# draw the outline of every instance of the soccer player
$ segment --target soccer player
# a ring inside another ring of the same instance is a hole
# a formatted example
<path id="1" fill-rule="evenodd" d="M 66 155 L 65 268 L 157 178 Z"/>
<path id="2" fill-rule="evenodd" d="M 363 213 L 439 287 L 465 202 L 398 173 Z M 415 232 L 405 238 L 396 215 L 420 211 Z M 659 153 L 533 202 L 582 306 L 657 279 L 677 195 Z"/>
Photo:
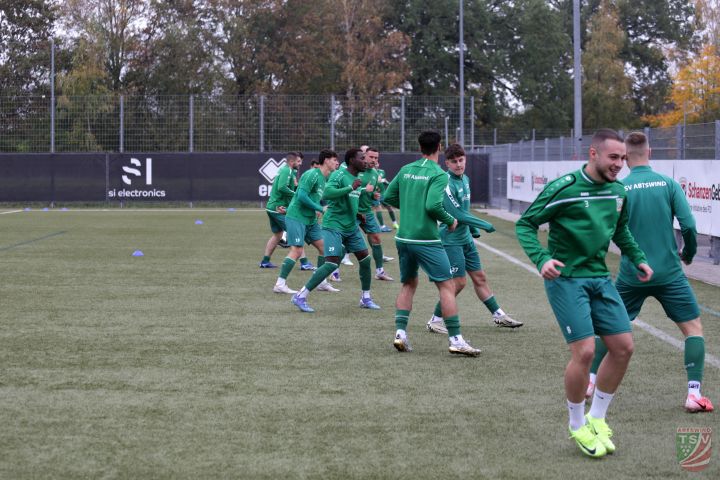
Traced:
<path id="1" fill-rule="evenodd" d="M 472 347 L 462 338 L 455 294 L 455 288 L 450 269 L 450 263 L 441 242 L 437 222 L 444 223 L 452 233 L 456 228 L 459 222 L 443 208 L 444 191 L 448 182 L 447 176 L 438 164 L 441 146 L 441 138 L 438 132 L 429 130 L 421 133 L 418 139 L 423 158 L 402 167 L 386 190 L 385 202 L 402 210 L 403 221 L 395 237 L 399 257 L 401 289 L 397 297 L 395 318 L 396 330 L 393 345 L 399 352 L 407 352 L 412 350 L 406 331 L 414 297 L 418 284 L 418 269 L 422 268 L 438 289 L 443 317 L 448 330 L 450 353 L 471 356 L 479 356 L 480 350 Z"/>
<path id="2" fill-rule="evenodd" d="M 672 179 L 653 171 L 649 164 L 651 152 L 647 138 L 642 132 L 632 132 L 625 140 L 627 151 L 627 163 L 631 170 L 630 175 L 623 180 L 626 192 L 630 231 L 654 268 L 654 274 L 651 282 L 641 283 L 635 278 L 631 261 L 626 255 L 622 256 L 619 274 L 616 281 L 616 287 L 623 301 L 631 321 L 637 317 L 646 298 L 652 296 L 659 301 L 668 317 L 675 322 L 685 338 L 684 362 L 687 373 L 688 387 L 685 409 L 689 412 L 710 412 L 714 410 L 711 401 L 700 394 L 704 367 L 705 347 L 699 308 L 693 291 L 681 267 L 681 261 L 688 265 L 692 263 L 697 248 L 695 221 L 680 185 Z M 604 343 L 596 337 L 595 361 L 592 366 L 587 397 L 593 394 L 598 368 L 607 351 Z M 684 243 L 682 251 L 678 252 L 674 236 L 673 217 L 678 219 Z"/>
<path id="3" fill-rule="evenodd" d="M 452 144 L 445 150 L 448 184 L 445 190 L 444 203 L 445 210 L 458 220 L 458 225 L 454 232 L 449 232 L 445 224 L 440 225 L 440 234 L 443 246 L 450 262 L 452 275 L 454 281 L 456 296 L 463 290 L 467 283 L 466 274 L 470 276 L 476 294 L 493 316 L 494 323 L 500 327 L 519 328 L 524 324 L 512 318 L 501 309 L 488 283 L 486 274 L 483 270 L 478 252 L 473 239 L 480 237 L 480 229 L 490 233 L 496 231 L 491 224 L 470 214 L 470 190 L 469 179 L 464 173 L 466 166 L 466 156 L 463 147 L 458 144 Z M 433 315 L 426 327 L 429 332 L 445 334 L 449 333 L 443 321 L 440 301 L 438 302 Z"/>
<path id="4" fill-rule="evenodd" d="M 375 167 L 379 173 L 380 199 L 372 205 L 377 219 L 381 227 L 381 232 L 390 232 L 393 230 L 385 225 L 382 209 L 383 207 L 387 210 L 395 230 L 399 228 L 395 212 L 392 206 L 388 204 L 384 201 L 384 194 L 389 183 L 384 170 L 380 168 L 379 160 Z"/>
<path id="5" fill-rule="evenodd" d="M 393 260 L 393 258 L 384 256 L 380 235 L 381 229 L 379 225 L 372 209 L 373 202 L 378 200 L 380 196 L 378 185 L 379 176 L 377 170 L 374 168 L 379 157 L 379 153 L 377 149 L 369 147 L 365 150 L 365 159 L 367 163 L 367 169 L 359 173 L 358 177 L 362 182 L 361 186 L 372 185 L 373 189 L 362 192 L 360 199 L 358 212 L 364 217 L 365 221 L 360 225 L 361 229 L 365 232 L 372 251 L 372 256 L 376 264 L 375 278 L 379 280 L 388 281 L 393 281 L 393 278 L 386 273 L 383 267 L 383 262 Z"/>
<path id="6" fill-rule="evenodd" d="M 289 152 L 286 156 L 286 162 L 278 171 L 272 185 L 270 197 L 266 206 L 266 212 L 269 218 L 272 234 L 266 245 L 263 258 L 259 264 L 260 268 L 278 268 L 271 262 L 270 258 L 275 249 L 282 241 L 285 231 L 285 216 L 287 207 L 294 196 L 297 185 L 297 174 L 304 158 L 301 152 Z M 302 270 L 314 270 L 315 268 L 307 259 L 303 251 L 300 260 Z"/>
<path id="7" fill-rule="evenodd" d="M 332 172 L 336 170 L 338 165 L 336 152 L 330 150 L 321 150 L 318 160 L 319 167 L 310 169 L 301 176 L 297 190 L 287 209 L 285 221 L 290 250 L 282 265 L 280 273 L 273 289 L 274 293 L 298 293 L 288 287 L 286 281 L 288 276 L 303 252 L 303 243 L 312 244 L 318 251 L 318 269 L 324 263 L 323 244 L 320 226 L 317 222 L 324 210 L 319 202 L 324 191 L 326 180 Z M 327 291 L 339 291 L 325 281 L 317 289 Z"/>
<path id="8" fill-rule="evenodd" d="M 628 228 L 628 216 L 624 187 L 617 179 L 627 152 L 622 137 L 614 130 L 600 129 L 593 135 L 589 152 L 589 161 L 580 170 L 569 173 L 549 183 L 517 222 L 516 231 L 519 242 L 544 279 L 547 296 L 570 351 L 571 357 L 564 374 L 570 436 L 585 455 L 598 458 L 615 451 L 611 431 L 605 419 L 608 407 L 624 375 L 634 349 L 629 318 L 618 293 L 611 281 L 605 260 L 610 240 L 614 241 L 634 267 L 640 281 L 648 282 L 653 272 Z M 585 416 L 585 392 L 595 347 L 594 334 L 599 335 L 608 347 L 608 355 L 598 371 L 596 389 L 590 412 Z M 537 238 L 537 228 L 546 222 L 550 223 L 547 249 L 543 247 Z"/>
<path id="9" fill-rule="evenodd" d="M 338 267 L 344 246 L 349 253 L 354 253 L 359 263 L 359 272 L 362 291 L 359 304 L 360 308 L 381 309 L 373 300 L 370 293 L 371 279 L 371 259 L 358 224 L 367 221 L 358 209 L 361 196 L 365 193 L 372 193 L 374 186 L 371 182 L 364 185 L 358 175 L 367 169 L 364 153 L 355 147 L 346 152 L 345 158 L 346 168 L 337 170 L 330 178 L 322 197 L 329 202 L 323 220 L 322 234 L 323 238 L 325 261 L 324 265 L 318 268 L 303 288 L 292 297 L 292 302 L 303 312 L 315 312 L 307 303 L 307 297 L 312 290 L 320 285 Z"/>

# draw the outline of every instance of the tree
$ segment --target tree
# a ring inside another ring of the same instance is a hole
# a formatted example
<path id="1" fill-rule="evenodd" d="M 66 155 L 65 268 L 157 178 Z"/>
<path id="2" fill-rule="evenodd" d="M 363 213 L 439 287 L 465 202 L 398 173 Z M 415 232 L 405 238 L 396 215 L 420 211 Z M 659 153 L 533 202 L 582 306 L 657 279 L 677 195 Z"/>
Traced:
<path id="1" fill-rule="evenodd" d="M 677 72 L 669 100 L 673 106 L 673 109 L 663 114 L 649 116 L 645 118 L 651 125 L 664 127 L 673 126 L 684 122 L 691 123 L 698 123 L 711 122 L 720 118 L 720 58 L 717 46 L 709 44 L 703 48 L 702 53 Z"/>
<path id="2" fill-rule="evenodd" d="M 619 25 L 617 12 L 610 0 L 603 0 L 598 10 L 590 21 L 589 37 L 582 60 L 583 66 L 583 126 L 592 129 L 611 126 L 617 128 L 631 125 L 634 117 L 632 100 L 631 83 L 625 74 L 624 63 L 619 57 L 625 41 L 625 36 Z"/>

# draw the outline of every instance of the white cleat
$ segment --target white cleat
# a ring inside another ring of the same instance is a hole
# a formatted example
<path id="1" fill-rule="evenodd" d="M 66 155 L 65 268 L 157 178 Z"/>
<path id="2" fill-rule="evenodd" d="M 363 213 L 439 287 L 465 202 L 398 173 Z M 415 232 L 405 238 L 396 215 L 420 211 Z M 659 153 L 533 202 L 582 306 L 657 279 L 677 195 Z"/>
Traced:
<path id="1" fill-rule="evenodd" d="M 394 260 L 396 258 L 383 255 L 383 262 L 390 262 Z"/>
<path id="2" fill-rule="evenodd" d="M 340 289 L 338 289 L 332 286 L 327 280 L 323 280 L 323 282 L 318 285 L 317 288 L 318 291 L 335 292 L 340 292 Z"/>
<path id="3" fill-rule="evenodd" d="M 462 342 L 454 343 L 450 342 L 449 347 L 449 351 L 451 354 L 455 354 L 475 357 L 480 355 L 481 350 L 473 347 L 463 340 Z"/>
<path id="4" fill-rule="evenodd" d="M 342 265 L 352 266 L 355 264 L 348 258 L 350 257 L 346 256 L 341 260 Z"/>
<path id="5" fill-rule="evenodd" d="M 273 288 L 273 292 L 275 293 L 294 294 L 298 292 L 296 291 L 291 289 L 286 285 L 288 284 L 284 284 L 282 285 L 275 285 Z"/>
<path id="6" fill-rule="evenodd" d="M 377 280 L 388 281 L 394 281 L 394 279 L 387 274 L 383 269 L 382 271 L 378 272 L 374 275 Z"/>
<path id="7" fill-rule="evenodd" d="M 516 328 L 523 326 L 523 322 L 515 320 L 506 314 L 493 318 L 494 322 L 497 327 Z"/>
<path id="8" fill-rule="evenodd" d="M 402 337 L 397 333 L 394 339 L 393 346 L 400 352 L 409 352 L 413 350 L 411 345 L 407 337 Z"/>
<path id="9" fill-rule="evenodd" d="M 431 333 L 444 334 L 448 334 L 448 331 L 443 321 L 432 321 L 432 320 L 426 323 L 426 329 Z"/>

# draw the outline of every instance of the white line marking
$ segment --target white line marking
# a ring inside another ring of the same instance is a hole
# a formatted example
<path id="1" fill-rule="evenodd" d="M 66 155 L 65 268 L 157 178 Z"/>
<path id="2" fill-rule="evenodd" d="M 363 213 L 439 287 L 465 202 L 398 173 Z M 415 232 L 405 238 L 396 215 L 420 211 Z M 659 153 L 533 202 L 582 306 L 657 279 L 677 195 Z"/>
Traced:
<path id="1" fill-rule="evenodd" d="M 659 339 L 675 347 L 681 351 L 684 351 L 684 342 L 673 337 L 661 330 L 636 318 L 632 323 Z M 538 276 L 541 276 L 535 267 L 522 261 L 483 242 L 475 239 L 477 245 L 513 263 Z M 720 370 L 720 359 L 711 354 L 705 353 L 705 363 L 712 365 Z"/>
<path id="2" fill-rule="evenodd" d="M 0 215 L 7 214 L 18 213 L 23 211 L 21 210 L 11 210 L 13 211 L 0 212 Z"/>

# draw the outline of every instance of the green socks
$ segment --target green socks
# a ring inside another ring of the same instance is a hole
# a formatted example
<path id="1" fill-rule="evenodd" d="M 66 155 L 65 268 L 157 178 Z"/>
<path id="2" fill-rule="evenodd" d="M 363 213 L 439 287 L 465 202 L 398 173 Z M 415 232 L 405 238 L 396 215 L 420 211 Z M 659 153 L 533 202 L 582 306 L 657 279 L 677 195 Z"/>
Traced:
<path id="1" fill-rule="evenodd" d="M 687 374 L 688 381 L 696 381 L 701 383 L 702 381 L 704 367 L 705 347 L 704 337 L 698 336 L 690 336 L 685 339 L 684 361 Z"/>
<path id="2" fill-rule="evenodd" d="M 382 211 L 377 211 L 375 214 L 379 224 L 382 226 L 384 226 L 384 220 Z"/>
<path id="3" fill-rule="evenodd" d="M 394 223 L 396 222 L 396 218 L 395 214 L 393 210 L 389 210 L 388 212 L 392 222 Z"/>
<path id="4" fill-rule="evenodd" d="M 369 255 L 359 261 L 359 271 L 361 286 L 361 290 L 365 291 L 369 291 L 371 286 L 371 260 Z"/>
<path id="5" fill-rule="evenodd" d="M 376 245 L 371 245 L 372 252 L 372 256 L 374 260 L 377 269 L 381 269 L 383 266 L 383 251 L 381 243 Z"/>
<path id="6" fill-rule="evenodd" d="M 483 301 L 484 304 L 490 312 L 492 314 L 493 314 L 500 308 L 493 294 L 492 296 Z"/>
<path id="7" fill-rule="evenodd" d="M 318 268 L 318 269 L 324 265 L 325 261 L 325 257 L 321 255 L 318 256 L 316 267 Z"/>
<path id="8" fill-rule="evenodd" d="M 330 275 L 338 266 L 337 264 L 330 262 L 324 262 L 313 274 L 306 284 L 305 287 L 308 291 L 312 291 Z"/>
<path id="9" fill-rule="evenodd" d="M 270 262 L 270 257 L 268 256 L 264 256 L 261 261 L 261 263 L 266 263 Z"/>
<path id="10" fill-rule="evenodd" d="M 435 317 L 439 317 L 442 318 L 442 312 L 441 305 L 440 301 L 438 301 L 435 307 L 434 314 Z"/>
<path id="11" fill-rule="evenodd" d="M 305 265 L 308 264 L 308 261 L 306 257 L 304 255 L 303 257 L 299 259 L 301 265 Z"/>
<path id="12" fill-rule="evenodd" d="M 396 309 L 395 318 L 396 329 L 401 330 L 406 330 L 409 318 L 410 312 L 409 310 Z"/>
<path id="13" fill-rule="evenodd" d="M 280 278 L 287 279 L 288 276 L 294 267 L 296 263 L 296 261 L 295 261 L 289 257 L 286 257 L 283 262 L 281 267 Z"/>
<path id="14" fill-rule="evenodd" d="M 608 352 L 607 348 L 602 340 L 599 336 L 595 336 L 595 355 L 591 366 L 590 373 L 596 374 L 603 359 Z"/>
<path id="15" fill-rule="evenodd" d="M 447 328 L 449 337 L 455 336 L 461 334 L 459 315 L 455 315 L 450 317 L 444 318 L 444 323 Z"/>

